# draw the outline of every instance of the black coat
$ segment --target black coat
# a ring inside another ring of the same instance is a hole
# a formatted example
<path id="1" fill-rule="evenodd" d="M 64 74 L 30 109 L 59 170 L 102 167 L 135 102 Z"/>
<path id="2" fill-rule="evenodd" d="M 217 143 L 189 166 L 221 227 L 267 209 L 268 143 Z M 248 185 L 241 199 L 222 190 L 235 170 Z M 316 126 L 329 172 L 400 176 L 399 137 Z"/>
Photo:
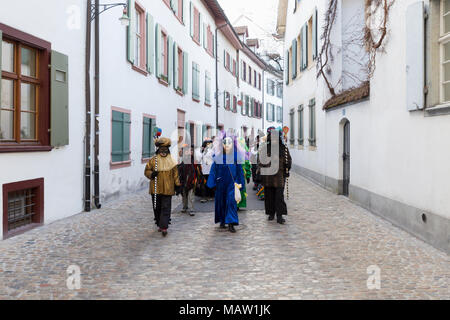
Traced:
<path id="1" fill-rule="evenodd" d="M 271 147 L 271 143 L 265 143 L 262 147 L 260 152 L 259 161 L 259 168 L 261 175 L 262 184 L 266 187 L 284 188 L 286 179 L 289 175 L 292 163 L 292 159 L 288 148 L 282 143 L 280 138 L 278 145 L 274 147 L 276 148 L 279 144 L 279 152 L 272 156 L 270 151 Z M 264 167 L 266 170 L 270 170 L 272 163 L 276 164 L 274 163 L 278 162 L 278 169 L 275 174 L 268 175 L 264 173 Z M 267 154 L 270 161 L 266 164 L 262 164 L 267 162 Z"/>

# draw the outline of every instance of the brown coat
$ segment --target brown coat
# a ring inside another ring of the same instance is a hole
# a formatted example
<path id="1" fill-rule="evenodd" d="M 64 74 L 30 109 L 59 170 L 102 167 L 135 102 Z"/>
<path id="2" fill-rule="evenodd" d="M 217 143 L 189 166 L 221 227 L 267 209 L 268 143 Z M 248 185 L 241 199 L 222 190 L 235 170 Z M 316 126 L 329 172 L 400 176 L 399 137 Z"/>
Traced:
<path id="1" fill-rule="evenodd" d="M 278 161 L 279 165 L 278 171 L 273 175 L 267 175 L 261 174 L 261 178 L 263 186 L 266 187 L 284 188 L 286 178 L 288 175 L 289 170 L 290 172 L 292 160 L 288 148 L 283 145 L 281 145 L 279 154 L 280 155 L 276 154 L 272 157 L 272 161 Z M 271 166 L 271 162 L 265 165 L 259 163 L 260 170 L 262 168 L 266 168 Z M 267 147 L 267 143 L 263 147 Z"/>
<path id="2" fill-rule="evenodd" d="M 173 196 L 175 193 L 175 186 L 180 186 L 180 183 L 177 166 L 175 166 L 168 171 L 159 171 L 157 178 L 157 194 L 168 195 Z M 152 174 L 155 169 L 155 162 L 156 156 L 153 156 L 148 162 L 145 168 L 145 172 L 144 173 L 147 178 L 150 179 Z M 155 180 L 150 180 L 150 186 L 149 193 L 154 195 L 155 191 Z"/>

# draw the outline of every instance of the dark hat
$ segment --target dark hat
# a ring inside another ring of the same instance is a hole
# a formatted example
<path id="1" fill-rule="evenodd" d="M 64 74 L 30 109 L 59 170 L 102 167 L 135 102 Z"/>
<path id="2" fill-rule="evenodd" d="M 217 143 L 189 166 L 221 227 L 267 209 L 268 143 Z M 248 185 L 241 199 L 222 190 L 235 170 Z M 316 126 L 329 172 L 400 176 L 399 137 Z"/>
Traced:
<path id="1" fill-rule="evenodd" d="M 155 140 L 155 145 L 157 148 L 164 147 L 170 147 L 171 145 L 171 140 L 168 138 L 163 137 Z"/>

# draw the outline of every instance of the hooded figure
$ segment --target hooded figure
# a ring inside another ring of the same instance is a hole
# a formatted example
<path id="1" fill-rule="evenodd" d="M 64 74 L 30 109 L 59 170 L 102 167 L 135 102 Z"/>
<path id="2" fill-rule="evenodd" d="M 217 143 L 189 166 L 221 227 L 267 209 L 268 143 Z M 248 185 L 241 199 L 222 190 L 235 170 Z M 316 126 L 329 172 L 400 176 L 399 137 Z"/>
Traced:
<path id="1" fill-rule="evenodd" d="M 274 220 L 275 214 L 277 215 L 277 222 L 283 225 L 285 221 L 282 216 L 287 214 L 287 207 L 284 198 L 284 190 L 286 178 L 288 177 L 292 162 L 289 150 L 283 143 L 280 131 L 273 128 L 269 128 L 266 141 L 261 148 L 262 152 L 259 157 L 260 163 L 262 183 L 264 187 L 264 192 L 265 210 L 269 220 Z M 269 168 L 276 168 L 275 172 L 263 174 L 263 167 L 270 171 Z"/>
<path id="2" fill-rule="evenodd" d="M 157 148 L 156 155 L 149 160 L 146 166 L 144 174 L 150 181 L 150 188 L 149 192 L 152 197 L 153 207 L 156 225 L 159 227 L 158 231 L 162 232 L 163 236 L 166 236 L 171 213 L 172 195 L 180 193 L 180 184 L 177 165 L 170 153 L 171 140 L 167 138 L 160 138 L 155 140 L 155 145 Z"/>
<path id="3" fill-rule="evenodd" d="M 217 149 L 213 159 L 214 160 L 207 183 L 208 188 L 216 188 L 215 197 L 215 223 L 220 223 L 220 228 L 226 228 L 225 224 L 228 224 L 229 231 L 233 233 L 236 232 L 234 226 L 239 224 L 239 220 L 237 212 L 237 203 L 235 199 L 235 183 L 241 186 L 241 191 L 245 191 L 245 183 L 244 172 L 241 164 L 244 159 L 239 159 L 236 141 L 230 137 L 224 137 L 222 148 Z M 222 144 L 221 139 L 217 139 L 216 147 Z"/>

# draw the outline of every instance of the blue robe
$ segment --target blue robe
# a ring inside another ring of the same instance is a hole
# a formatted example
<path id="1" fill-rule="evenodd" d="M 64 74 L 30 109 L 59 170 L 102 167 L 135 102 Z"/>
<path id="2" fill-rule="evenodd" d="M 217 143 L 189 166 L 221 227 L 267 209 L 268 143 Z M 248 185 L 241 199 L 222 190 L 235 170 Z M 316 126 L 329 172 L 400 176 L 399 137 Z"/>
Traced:
<path id="1" fill-rule="evenodd" d="M 215 223 L 238 225 L 239 221 L 237 211 L 237 204 L 235 199 L 234 182 L 243 185 L 241 190 L 245 191 L 245 180 L 242 165 L 237 163 L 236 158 L 235 159 L 234 164 L 227 164 L 225 160 L 221 164 L 217 163 L 216 158 L 213 163 L 208 180 L 207 185 L 210 189 L 216 187 L 215 196 Z"/>

